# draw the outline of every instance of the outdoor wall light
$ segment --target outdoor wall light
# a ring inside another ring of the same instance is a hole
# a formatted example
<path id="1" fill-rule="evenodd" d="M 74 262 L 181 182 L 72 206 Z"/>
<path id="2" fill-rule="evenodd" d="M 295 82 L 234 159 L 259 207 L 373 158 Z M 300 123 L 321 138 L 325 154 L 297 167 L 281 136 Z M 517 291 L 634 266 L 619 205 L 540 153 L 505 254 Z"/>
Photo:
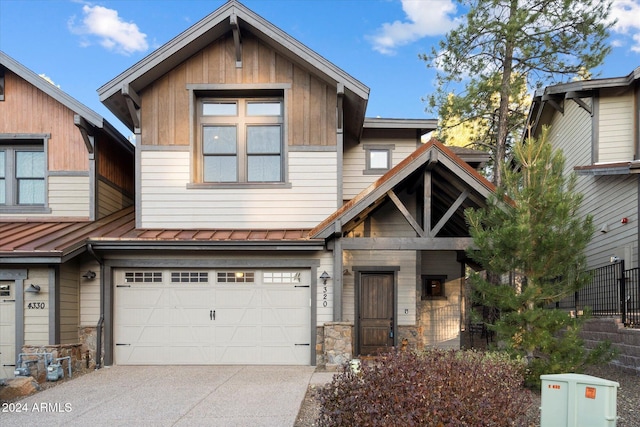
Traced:
<path id="1" fill-rule="evenodd" d="M 40 292 L 41 289 L 39 285 L 37 285 L 31 284 L 25 291 L 25 293 L 32 293 L 36 294 Z"/>
<path id="2" fill-rule="evenodd" d="M 96 273 L 93 271 L 89 270 L 84 274 L 81 276 L 84 278 L 90 280 L 95 278 L 96 277 Z"/>
<path id="3" fill-rule="evenodd" d="M 327 280 L 331 278 L 329 274 L 325 271 L 321 274 L 320 279 L 324 280 L 323 281 L 323 285 L 324 283 L 326 286 Z"/>
<path id="4" fill-rule="evenodd" d="M 348 270 L 350 269 L 344 269 L 343 272 L 343 276 L 350 276 L 352 275 L 350 271 Z"/>

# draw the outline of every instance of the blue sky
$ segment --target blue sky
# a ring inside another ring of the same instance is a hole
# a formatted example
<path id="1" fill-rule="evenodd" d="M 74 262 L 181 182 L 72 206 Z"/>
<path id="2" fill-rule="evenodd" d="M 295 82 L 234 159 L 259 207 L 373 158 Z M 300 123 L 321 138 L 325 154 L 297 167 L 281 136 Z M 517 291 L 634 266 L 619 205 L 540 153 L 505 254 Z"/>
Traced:
<path id="1" fill-rule="evenodd" d="M 0 0 L 0 49 L 36 73 L 45 75 L 63 90 L 103 116 L 126 135 L 130 133 L 99 101 L 95 90 L 225 3 L 221 0 L 115 0 L 93 1 L 67 0 Z M 418 55 L 429 51 L 460 18 L 462 12 L 449 0 L 244 0 L 242 3 L 371 88 L 367 116 L 393 118 L 433 118 L 433 114 L 425 112 L 424 97 L 434 91 L 434 71 L 428 68 Z M 614 50 L 597 71 L 601 77 L 617 77 L 626 75 L 640 65 L 640 0 L 614 0 L 614 15 L 618 20 L 609 38 Z"/>

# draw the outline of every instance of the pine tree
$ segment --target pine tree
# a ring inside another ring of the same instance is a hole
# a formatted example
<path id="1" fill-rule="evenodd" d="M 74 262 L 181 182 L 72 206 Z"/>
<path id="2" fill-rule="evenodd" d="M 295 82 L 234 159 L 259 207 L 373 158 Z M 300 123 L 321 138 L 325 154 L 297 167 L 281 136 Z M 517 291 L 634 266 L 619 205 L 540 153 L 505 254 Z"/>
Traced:
<path id="1" fill-rule="evenodd" d="M 514 141 L 513 135 L 522 135 L 527 111 L 518 101 L 519 95 L 526 88 L 543 86 L 547 84 L 570 79 L 600 65 L 611 49 L 607 43 L 608 32 L 614 22 L 608 19 L 611 6 L 611 0 L 533 0 L 524 2 L 520 0 L 455 0 L 466 13 L 463 23 L 448 33 L 443 41 L 429 54 L 421 55 L 428 65 L 437 69 L 437 91 L 429 100 L 430 108 L 439 107 L 439 118 L 446 122 L 452 117 L 457 117 L 463 122 L 476 119 L 486 121 L 488 128 L 483 134 L 489 138 L 482 143 L 491 145 L 495 163 L 493 183 L 501 185 L 501 164 L 506 162 L 509 145 Z M 455 102 L 451 103 L 451 92 L 455 93 Z M 463 81 L 464 90 L 457 90 Z"/>
<path id="2" fill-rule="evenodd" d="M 470 279 L 478 302 L 486 306 L 496 308 L 499 313 L 498 319 L 490 327 L 496 331 L 499 340 L 512 355 L 526 358 L 529 365 L 529 383 L 536 384 L 541 373 L 578 372 L 582 366 L 594 362 L 606 348 L 587 355 L 578 334 L 584 318 L 573 318 L 565 311 L 549 309 L 556 302 L 572 294 L 585 284 L 589 277 L 585 269 L 586 262 L 584 251 L 594 232 L 592 217 L 582 216 L 579 211 L 583 196 L 575 192 L 576 176 L 563 174 L 564 160 L 561 151 L 554 151 L 548 141 L 548 129 L 545 129 L 539 139 L 530 139 L 514 146 L 515 168 L 503 168 L 503 183 L 484 209 L 465 211 L 475 248 L 469 252 L 471 257 L 489 271 L 499 274 L 516 273 L 521 279 L 515 284 L 492 284 L 477 273 Z"/>

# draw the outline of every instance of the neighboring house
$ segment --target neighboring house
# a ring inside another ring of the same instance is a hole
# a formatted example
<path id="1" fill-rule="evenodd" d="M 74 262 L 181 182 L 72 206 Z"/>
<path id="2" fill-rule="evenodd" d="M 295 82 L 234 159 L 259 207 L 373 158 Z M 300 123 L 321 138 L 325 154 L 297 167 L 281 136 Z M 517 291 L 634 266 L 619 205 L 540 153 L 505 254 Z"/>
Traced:
<path id="1" fill-rule="evenodd" d="M 576 191 L 583 194 L 582 212 L 593 216 L 596 231 L 586 250 L 588 268 L 597 268 L 609 264 L 613 256 L 625 260 L 626 268 L 638 267 L 639 220 L 640 160 L 640 67 L 624 77 L 587 80 L 549 86 L 536 92 L 530 111 L 528 121 L 533 136 L 538 137 L 545 125 L 550 127 L 550 141 L 554 148 L 563 150 L 566 172 L 575 172 L 578 177 Z"/>
<path id="2" fill-rule="evenodd" d="M 465 314 L 463 292 L 466 263 L 465 249 L 471 244 L 463 209 L 481 207 L 495 188 L 476 171 L 488 160 L 488 155 L 471 150 L 448 148 L 434 140 L 422 144 L 421 138 L 436 127 L 436 120 L 365 119 L 369 88 L 239 3 L 232 0 L 98 89 L 101 101 L 136 134 L 135 161 L 135 205 L 103 219 L 83 240 L 87 253 L 95 256 L 81 267 L 98 273 L 80 286 L 80 309 L 93 329 L 83 335 L 91 335 L 106 364 L 335 364 L 394 345 L 458 347 Z"/>
<path id="3" fill-rule="evenodd" d="M 29 70 L 4 53 L 0 51 L 0 378 L 12 376 L 14 365 L 23 345 L 63 344 L 79 342 L 79 328 L 87 324 L 86 310 L 98 296 L 82 293 L 84 265 L 87 258 L 84 240 L 97 225 L 107 222 L 106 217 L 134 203 L 134 148 L 120 133 L 100 116 L 65 93 L 48 81 Z M 39 288 L 39 293 L 29 292 Z M 91 326 L 96 327 L 92 317 Z"/>

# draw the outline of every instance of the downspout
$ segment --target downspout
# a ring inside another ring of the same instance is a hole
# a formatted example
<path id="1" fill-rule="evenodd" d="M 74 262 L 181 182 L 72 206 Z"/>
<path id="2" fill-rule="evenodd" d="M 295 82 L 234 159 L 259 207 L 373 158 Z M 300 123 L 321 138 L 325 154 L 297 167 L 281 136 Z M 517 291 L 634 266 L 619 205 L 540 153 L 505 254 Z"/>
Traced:
<path id="1" fill-rule="evenodd" d="M 99 320 L 96 327 L 96 370 L 101 368 L 102 354 L 102 335 L 104 320 L 104 270 L 103 261 L 95 252 L 93 248 L 91 243 L 87 243 L 87 249 L 88 253 L 99 263 L 100 267 L 100 313 Z"/>

